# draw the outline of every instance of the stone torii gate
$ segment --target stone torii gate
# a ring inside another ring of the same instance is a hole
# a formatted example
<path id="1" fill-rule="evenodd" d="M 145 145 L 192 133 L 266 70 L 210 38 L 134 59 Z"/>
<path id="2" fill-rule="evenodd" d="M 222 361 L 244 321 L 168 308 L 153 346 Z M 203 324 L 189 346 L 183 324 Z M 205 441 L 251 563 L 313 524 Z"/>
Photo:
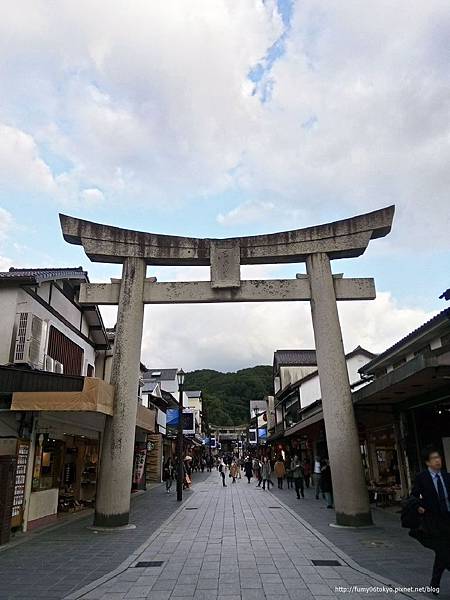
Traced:
<path id="1" fill-rule="evenodd" d="M 395 208 L 389 207 L 332 223 L 280 233 L 225 239 L 199 239 L 140 232 L 99 224 L 62 215 L 60 219 L 64 239 L 69 243 L 82 245 L 86 254 L 92 261 L 122 264 L 122 278 L 107 284 L 81 284 L 80 303 L 84 305 L 118 305 L 116 336 L 111 382 L 115 387 L 114 415 L 107 418 L 104 435 L 94 525 L 98 527 L 128 526 L 137 398 L 144 304 L 210 303 L 219 302 L 310 301 L 325 424 L 335 500 L 337 525 L 364 526 L 372 523 L 369 503 L 360 454 L 359 438 L 355 420 L 336 300 L 367 300 L 375 298 L 374 279 L 349 279 L 332 275 L 330 260 L 361 256 L 372 239 L 383 237 L 390 232 Z M 240 265 L 306 262 L 307 275 L 285 280 L 241 280 Z M 146 265 L 190 266 L 195 265 L 210 265 L 211 281 L 177 282 L 157 282 L 155 278 L 146 278 Z"/>

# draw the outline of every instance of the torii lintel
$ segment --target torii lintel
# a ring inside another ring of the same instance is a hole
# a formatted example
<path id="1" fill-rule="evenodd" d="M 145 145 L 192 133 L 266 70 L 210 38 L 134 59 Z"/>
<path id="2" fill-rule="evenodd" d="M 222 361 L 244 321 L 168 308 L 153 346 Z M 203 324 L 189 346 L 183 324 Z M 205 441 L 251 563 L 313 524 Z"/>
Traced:
<path id="1" fill-rule="evenodd" d="M 346 219 L 316 226 L 276 233 L 223 239 L 193 238 L 142 232 L 95 223 L 61 214 L 60 219 L 64 239 L 69 243 L 82 245 L 87 255 L 93 262 L 122 263 L 128 257 L 142 258 L 149 265 L 185 266 L 205 266 L 215 263 L 225 262 L 223 266 L 229 271 L 231 265 L 248 264 L 264 264 L 305 262 L 310 255 L 317 253 L 325 253 L 332 259 L 357 257 L 364 252 L 370 240 L 387 235 L 391 229 L 395 207 L 391 206 Z M 235 278 L 239 276 L 236 271 Z"/>

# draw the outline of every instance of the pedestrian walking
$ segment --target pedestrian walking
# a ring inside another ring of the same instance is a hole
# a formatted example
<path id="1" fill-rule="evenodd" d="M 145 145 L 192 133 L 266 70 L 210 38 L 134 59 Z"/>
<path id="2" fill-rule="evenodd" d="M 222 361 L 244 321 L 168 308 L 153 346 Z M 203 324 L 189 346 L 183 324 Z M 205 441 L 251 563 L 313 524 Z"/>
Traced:
<path id="1" fill-rule="evenodd" d="M 278 489 L 283 489 L 283 482 L 284 478 L 286 475 L 286 470 L 285 465 L 281 457 L 279 457 L 274 466 L 274 471 L 278 481 Z"/>
<path id="2" fill-rule="evenodd" d="M 450 474 L 442 469 L 442 458 L 440 453 L 436 448 L 430 447 L 424 451 L 423 458 L 427 468 L 417 475 L 412 491 L 412 496 L 416 502 L 416 509 L 419 516 L 418 527 L 411 531 L 410 535 L 418 540 L 423 545 L 434 550 L 435 556 L 430 587 L 434 588 L 433 594 L 437 594 L 443 572 L 450 569 Z"/>
<path id="3" fill-rule="evenodd" d="M 233 459 L 233 461 L 230 466 L 229 474 L 232 479 L 232 484 L 236 483 L 236 478 L 238 477 L 239 471 L 237 463 Z"/>
<path id="4" fill-rule="evenodd" d="M 320 458 L 316 455 L 314 462 L 313 482 L 315 490 L 315 495 L 316 499 L 319 499 L 319 495 L 321 490 L 321 462 Z"/>
<path id="5" fill-rule="evenodd" d="M 186 456 L 184 462 L 184 475 L 183 488 L 186 489 L 190 489 L 190 488 L 192 481 L 193 467 L 192 462 L 193 460 L 191 456 L 187 455 Z"/>
<path id="6" fill-rule="evenodd" d="M 250 484 L 253 473 L 253 467 L 252 462 L 249 456 L 247 456 L 244 465 L 244 469 L 245 475 L 248 480 L 248 484 Z"/>
<path id="7" fill-rule="evenodd" d="M 293 489 L 294 485 L 293 475 L 291 467 L 292 460 L 288 457 L 286 461 L 286 475 L 287 485 L 288 489 Z"/>
<path id="8" fill-rule="evenodd" d="M 218 466 L 218 470 L 222 480 L 223 487 L 227 487 L 225 481 L 225 464 L 223 460 L 219 460 Z"/>
<path id="9" fill-rule="evenodd" d="M 258 458 L 256 456 L 253 461 L 253 472 L 254 476 L 258 481 L 257 487 L 260 487 L 262 482 L 261 471 L 261 464 Z"/>
<path id="10" fill-rule="evenodd" d="M 333 491 L 332 484 L 331 471 L 328 459 L 324 459 L 321 471 L 321 475 L 320 484 L 322 493 L 324 494 L 328 509 L 334 508 L 334 504 Z"/>
<path id="11" fill-rule="evenodd" d="M 274 485 L 273 484 L 270 477 L 271 477 L 271 471 L 272 473 L 271 465 L 267 457 L 264 457 L 261 470 L 262 482 L 263 490 L 265 490 L 265 485 L 267 481 L 267 488 L 269 492 L 270 490 L 270 484 Z"/>
<path id="12" fill-rule="evenodd" d="M 303 464 L 304 480 L 306 488 L 309 488 L 310 484 L 311 476 L 311 462 L 309 456 L 306 456 L 305 461 L 304 459 Z"/>
<path id="13" fill-rule="evenodd" d="M 163 470 L 163 479 L 165 483 L 166 489 L 166 493 L 169 494 L 173 483 L 174 475 L 174 465 L 171 457 L 169 457 L 165 463 Z"/>
<path id="14" fill-rule="evenodd" d="M 296 491 L 297 499 L 304 498 L 304 482 L 303 469 L 302 464 L 298 455 L 295 455 L 291 463 L 291 467 L 295 490 Z"/>

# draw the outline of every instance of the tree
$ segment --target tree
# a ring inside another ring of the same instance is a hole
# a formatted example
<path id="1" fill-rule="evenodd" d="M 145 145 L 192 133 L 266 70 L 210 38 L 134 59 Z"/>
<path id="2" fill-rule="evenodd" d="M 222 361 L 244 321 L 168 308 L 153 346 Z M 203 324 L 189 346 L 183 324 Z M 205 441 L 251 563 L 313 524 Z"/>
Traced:
<path id="1" fill-rule="evenodd" d="M 257 366 L 233 372 L 224 373 L 213 370 L 198 370 L 186 374 L 185 385 L 185 390 L 203 390 L 203 401 L 208 413 L 209 424 L 228 426 L 237 425 L 249 422 L 250 418 L 249 401 L 254 400 L 262 400 L 264 396 L 273 394 L 272 366 Z"/>

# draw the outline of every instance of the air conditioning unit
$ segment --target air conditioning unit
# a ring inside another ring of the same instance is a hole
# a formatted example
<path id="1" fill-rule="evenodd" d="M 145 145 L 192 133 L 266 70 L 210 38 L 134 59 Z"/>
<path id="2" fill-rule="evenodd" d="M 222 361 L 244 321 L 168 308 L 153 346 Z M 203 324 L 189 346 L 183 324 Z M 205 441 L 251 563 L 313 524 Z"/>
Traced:
<path id="1" fill-rule="evenodd" d="M 43 367 L 43 355 L 41 351 L 44 329 L 44 323 L 42 319 L 29 312 L 19 313 L 16 339 L 14 353 L 14 363 L 25 363 L 37 367 Z"/>
<path id="2" fill-rule="evenodd" d="M 56 373 L 63 374 L 64 370 L 62 362 L 56 361 L 54 363 L 54 372 Z"/>
<path id="3" fill-rule="evenodd" d="M 47 355 L 45 356 L 44 365 L 44 370 L 50 372 L 54 372 L 55 370 L 55 363 L 54 359 Z"/>

